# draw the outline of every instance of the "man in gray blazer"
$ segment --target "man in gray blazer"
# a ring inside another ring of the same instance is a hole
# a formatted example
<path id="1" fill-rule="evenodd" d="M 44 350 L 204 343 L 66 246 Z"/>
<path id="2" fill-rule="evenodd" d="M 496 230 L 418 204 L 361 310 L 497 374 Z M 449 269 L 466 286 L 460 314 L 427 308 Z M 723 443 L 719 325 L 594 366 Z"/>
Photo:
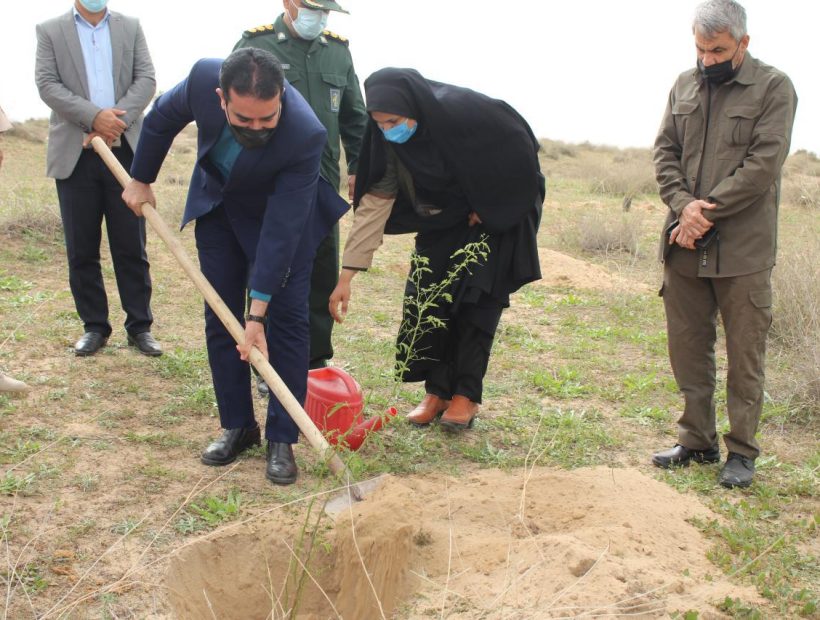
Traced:
<path id="1" fill-rule="evenodd" d="M 101 223 L 104 217 L 129 342 L 145 355 L 158 356 L 163 352 L 150 333 L 153 318 L 150 307 L 152 289 L 145 246 L 145 222 L 124 205 L 119 184 L 89 145 L 94 135 L 103 138 L 126 169 L 130 167 L 143 119 L 143 112 L 155 93 L 154 69 L 139 20 L 107 10 L 107 0 L 76 0 L 70 12 L 37 25 L 37 51 L 35 77 L 40 96 L 52 110 L 47 151 L 47 175 L 55 179 L 65 236 L 71 290 L 85 332 L 75 346 L 77 356 L 93 355 L 105 344 L 112 331 L 108 318 L 108 304 L 100 266 Z"/>

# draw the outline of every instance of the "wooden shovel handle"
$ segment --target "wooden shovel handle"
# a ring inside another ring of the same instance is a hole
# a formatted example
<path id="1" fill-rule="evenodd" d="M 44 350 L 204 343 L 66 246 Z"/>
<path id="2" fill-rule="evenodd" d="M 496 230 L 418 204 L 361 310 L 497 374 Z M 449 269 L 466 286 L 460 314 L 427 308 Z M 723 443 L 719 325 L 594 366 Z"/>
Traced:
<path id="1" fill-rule="evenodd" d="M 333 473 L 346 481 L 352 480 L 349 470 L 332 448 L 262 353 L 254 346 L 249 356 L 249 360 L 266 382 L 273 393 L 280 401 L 312 447 L 320 453 L 322 459 L 326 459 Z M 158 213 L 148 202 L 141 206 L 144 217 L 173 254 L 185 272 L 202 294 L 207 302 L 237 343 L 244 343 L 244 329 L 210 283 L 188 256 L 183 246 Z M 132 179 L 105 143 L 100 137 L 93 137 L 91 144 L 120 184 L 125 187 Z"/>

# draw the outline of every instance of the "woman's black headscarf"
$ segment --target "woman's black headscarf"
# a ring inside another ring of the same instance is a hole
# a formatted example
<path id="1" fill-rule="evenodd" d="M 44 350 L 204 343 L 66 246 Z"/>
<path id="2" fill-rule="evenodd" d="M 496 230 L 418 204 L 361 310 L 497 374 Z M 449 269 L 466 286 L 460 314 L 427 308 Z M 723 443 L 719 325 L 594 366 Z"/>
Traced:
<path id="1" fill-rule="evenodd" d="M 417 134 L 405 143 L 391 145 L 412 174 L 437 175 L 443 164 L 457 181 L 470 206 L 479 216 L 488 232 L 501 232 L 508 230 L 523 220 L 544 198 L 544 181 L 541 175 L 537 155 L 539 145 L 526 121 L 508 104 L 468 89 L 426 79 L 414 69 L 385 68 L 373 73 L 364 83 L 368 110 L 401 115 L 417 120 L 419 126 Z M 359 160 L 355 191 L 355 206 L 371 186 L 384 176 L 387 159 L 385 138 L 372 118 L 367 127 Z"/>

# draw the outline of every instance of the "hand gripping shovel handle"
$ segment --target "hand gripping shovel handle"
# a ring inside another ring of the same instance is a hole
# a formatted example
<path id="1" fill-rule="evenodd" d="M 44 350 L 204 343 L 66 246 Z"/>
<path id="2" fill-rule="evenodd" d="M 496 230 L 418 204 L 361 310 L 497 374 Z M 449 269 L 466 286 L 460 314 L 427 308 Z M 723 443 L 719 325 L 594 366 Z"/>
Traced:
<path id="1" fill-rule="evenodd" d="M 330 468 L 334 474 L 346 481 L 352 480 L 349 470 L 333 450 L 329 444 L 262 353 L 254 346 L 249 357 L 250 361 L 291 416 L 312 447 L 318 451 L 323 459 L 327 459 Z M 237 343 L 244 343 L 244 329 L 206 278 L 188 256 L 182 245 L 158 213 L 148 202 L 141 206 L 144 217 L 177 259 L 182 268 L 203 295 L 207 303 L 216 314 Z M 132 179 L 101 138 L 96 137 L 91 140 L 92 146 L 123 187 Z M 355 497 L 359 495 L 357 486 L 351 488 Z"/>

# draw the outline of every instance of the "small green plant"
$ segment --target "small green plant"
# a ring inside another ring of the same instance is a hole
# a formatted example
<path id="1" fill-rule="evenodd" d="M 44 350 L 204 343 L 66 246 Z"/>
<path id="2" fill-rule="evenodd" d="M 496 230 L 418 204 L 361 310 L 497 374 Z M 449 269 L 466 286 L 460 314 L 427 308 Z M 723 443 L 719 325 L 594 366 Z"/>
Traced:
<path id="1" fill-rule="evenodd" d="M 2 477 L 0 477 L 0 494 L 5 495 L 13 495 L 20 492 L 24 492 L 30 489 L 34 483 L 35 479 L 35 474 L 31 473 L 19 477 L 9 471 Z"/>
<path id="2" fill-rule="evenodd" d="M 590 392 L 590 388 L 582 383 L 579 371 L 569 368 L 562 368 L 552 371 L 538 371 L 532 374 L 532 384 L 549 396 L 561 399 L 577 398 Z"/>
<path id="3" fill-rule="evenodd" d="M 231 489 L 224 500 L 215 496 L 208 496 L 198 503 L 190 505 L 189 510 L 195 514 L 209 526 L 213 527 L 218 525 L 223 522 L 236 518 L 239 514 L 241 505 L 241 496 L 237 489 Z"/>
<path id="4" fill-rule="evenodd" d="M 483 264 L 487 260 L 490 250 L 484 234 L 478 241 L 469 243 L 451 255 L 451 266 L 442 280 L 427 284 L 428 277 L 433 272 L 429 265 L 429 259 L 416 253 L 411 256 L 411 265 L 409 279 L 414 294 L 404 296 L 404 316 L 398 336 L 395 376 L 399 381 L 409 374 L 411 363 L 429 359 L 425 348 L 419 347 L 423 337 L 446 326 L 445 321 L 436 312 L 442 304 L 452 303 L 452 289 L 460 279 L 469 273 L 471 267 Z"/>

